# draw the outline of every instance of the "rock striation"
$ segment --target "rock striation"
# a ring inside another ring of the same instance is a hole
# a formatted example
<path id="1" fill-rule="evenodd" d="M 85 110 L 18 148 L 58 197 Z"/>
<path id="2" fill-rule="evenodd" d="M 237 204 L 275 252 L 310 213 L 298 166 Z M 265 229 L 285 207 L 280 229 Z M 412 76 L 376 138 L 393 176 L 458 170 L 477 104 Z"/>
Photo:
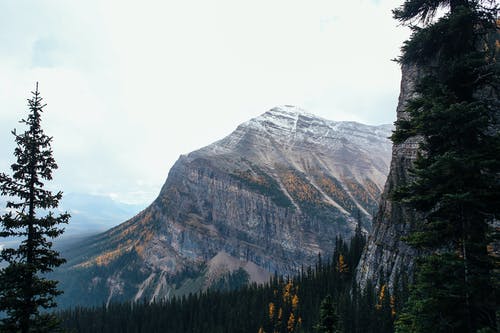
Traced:
<path id="1" fill-rule="evenodd" d="M 389 174 L 384 189 L 378 212 L 373 221 L 373 228 L 360 261 L 357 272 L 357 281 L 364 287 L 369 279 L 376 285 L 387 283 L 392 287 L 395 279 L 398 275 L 405 274 L 410 277 L 414 264 L 414 260 L 417 255 L 415 249 L 407 245 L 402 239 L 411 232 L 416 220 L 416 212 L 390 200 L 391 192 L 398 186 L 406 183 L 411 177 L 409 171 L 416 157 L 421 138 L 417 137 L 412 137 L 400 144 L 395 144 L 392 149 L 392 156 Z M 415 84 L 421 74 L 416 66 L 402 65 L 402 74 L 401 89 L 397 109 L 397 119 L 407 119 L 408 115 L 405 111 L 405 107 L 408 100 L 415 96 Z"/>
<path id="2" fill-rule="evenodd" d="M 294 274 L 304 265 L 312 264 L 319 253 L 332 253 L 336 236 L 351 237 L 356 225 L 356 217 L 360 216 L 365 229 L 370 227 L 373 212 L 377 209 L 389 168 L 392 146 L 388 139 L 392 125 L 369 126 L 353 122 L 334 122 L 317 117 L 292 106 L 281 106 L 273 109 L 241 125 L 227 137 L 201 149 L 180 157 L 170 171 L 157 199 L 141 213 L 122 224 L 81 244 L 67 252 L 68 263 L 59 273 L 65 293 L 60 301 L 61 305 L 72 305 L 76 298 L 81 305 L 128 300 L 158 300 L 202 290 L 213 284 L 222 275 L 238 269 L 246 270 L 251 281 L 264 282 L 274 273 Z"/>

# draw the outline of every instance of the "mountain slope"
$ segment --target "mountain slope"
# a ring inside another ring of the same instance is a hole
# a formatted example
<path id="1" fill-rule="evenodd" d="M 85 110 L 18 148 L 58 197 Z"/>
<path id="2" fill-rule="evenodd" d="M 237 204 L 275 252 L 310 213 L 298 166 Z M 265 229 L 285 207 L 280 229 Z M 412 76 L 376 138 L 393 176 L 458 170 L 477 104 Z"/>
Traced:
<path id="1" fill-rule="evenodd" d="M 67 252 L 68 263 L 60 274 L 66 294 L 62 300 L 62 304 L 69 304 L 75 296 L 82 303 L 98 303 L 116 300 L 152 300 L 184 294 L 206 288 L 227 272 L 244 268 L 252 281 L 263 281 L 274 271 L 285 274 L 294 274 L 303 265 L 311 264 L 319 252 L 331 253 L 336 235 L 350 237 L 355 227 L 355 216 L 360 216 L 365 226 L 369 227 L 372 212 L 376 209 L 388 171 L 391 147 L 388 139 L 391 129 L 389 125 L 369 126 L 351 122 L 333 122 L 306 113 L 296 107 L 282 106 L 271 110 L 241 125 L 227 137 L 206 147 L 179 158 L 171 170 L 158 198 L 146 209 L 135 217 L 105 233 L 89 239 L 78 247 Z M 87 299 L 79 297 L 85 292 Z"/>
<path id="2" fill-rule="evenodd" d="M 115 201 L 107 196 L 82 193 L 71 193 L 67 194 L 63 194 L 63 198 L 55 212 L 60 213 L 67 212 L 71 214 L 71 223 L 65 226 L 65 231 L 61 236 L 54 240 L 54 244 L 57 249 L 63 249 L 74 244 L 77 241 L 102 232 L 118 224 L 133 215 L 142 210 L 144 206 L 137 204 L 128 204 Z M 0 249 L 4 247 L 18 247 L 21 238 L 7 237 L 9 238 L 0 238 Z M 6 197 L 0 196 L 0 212 L 7 212 L 6 205 L 7 201 Z"/>
<path id="3" fill-rule="evenodd" d="M 416 250 L 403 241 L 404 237 L 410 234 L 418 217 L 415 211 L 406 207 L 400 203 L 390 200 L 390 193 L 399 186 L 408 182 L 411 178 L 410 170 L 416 158 L 420 141 L 420 137 L 411 137 L 404 142 L 393 146 L 390 171 L 385 186 L 377 216 L 374 217 L 374 225 L 357 269 L 357 282 L 364 286 L 370 281 L 377 285 L 388 283 L 391 289 L 396 278 L 402 276 L 412 276 L 414 261 L 417 255 Z M 415 93 L 415 84 L 422 75 L 418 67 L 405 65 L 402 69 L 401 89 L 397 109 L 397 120 L 405 119 L 409 116 L 405 110 L 406 104 Z"/>

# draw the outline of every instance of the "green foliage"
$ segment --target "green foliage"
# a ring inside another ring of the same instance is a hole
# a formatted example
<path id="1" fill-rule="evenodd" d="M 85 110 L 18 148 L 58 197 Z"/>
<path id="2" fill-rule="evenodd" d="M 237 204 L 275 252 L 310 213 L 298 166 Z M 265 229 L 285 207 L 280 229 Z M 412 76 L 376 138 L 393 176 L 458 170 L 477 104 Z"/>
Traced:
<path id="1" fill-rule="evenodd" d="M 64 308 L 73 303 L 75 299 L 79 299 L 79 304 L 91 305 L 100 304 L 108 298 L 109 288 L 107 277 L 111 276 L 113 272 L 119 271 L 120 276 L 125 282 L 123 286 L 123 293 L 114 296 L 114 298 L 121 301 L 125 301 L 134 297 L 137 286 L 148 277 L 148 272 L 132 269 L 142 258 L 134 251 L 128 251 L 120 255 L 108 265 L 92 265 L 88 267 L 72 267 L 65 270 L 57 270 L 49 275 L 50 278 L 61 281 L 61 290 L 66 290 L 65 295 L 60 295 L 57 299 L 59 306 Z M 92 281 L 91 286 L 85 281 Z M 188 273 L 182 272 L 181 277 Z"/>
<path id="2" fill-rule="evenodd" d="M 498 119 L 500 107 L 498 96 L 500 84 L 499 67 L 496 61 L 496 47 L 491 36 L 497 36 L 497 9 L 491 1 L 446 0 L 442 1 L 409 0 L 395 12 L 395 17 L 404 23 L 414 20 L 424 21 L 424 27 L 415 27 L 411 39 L 404 44 L 401 63 L 418 65 L 423 76 L 416 85 L 416 96 L 407 103 L 406 111 L 411 117 L 396 122 L 396 130 L 392 138 L 395 143 L 402 143 L 410 137 L 418 136 L 422 138 L 419 154 L 411 171 L 412 179 L 393 193 L 393 199 L 417 210 L 422 216 L 413 233 L 404 240 L 425 254 L 417 263 L 414 284 L 411 288 L 408 303 L 396 322 L 396 332 L 473 332 L 485 328 L 496 329 L 491 259 L 488 255 L 487 246 L 490 239 L 488 224 L 500 216 L 500 139 Z M 450 11 L 432 23 L 436 9 L 448 6 Z"/>
<path id="3" fill-rule="evenodd" d="M 337 333 L 341 332 L 340 327 L 339 318 L 331 295 L 327 295 L 321 303 L 320 308 L 320 314 L 319 323 L 314 327 L 317 332 L 324 333 Z"/>
<path id="4" fill-rule="evenodd" d="M 227 291 L 236 290 L 241 288 L 249 283 L 249 275 L 243 268 L 239 268 L 238 270 L 225 274 L 219 278 L 216 282 L 212 284 L 210 288 L 213 290 L 222 291 Z"/>
<path id="5" fill-rule="evenodd" d="M 380 298 L 379 293 L 369 286 L 366 290 L 360 292 L 354 281 L 353 274 L 360 258 L 359 246 L 366 241 L 359 230 L 350 242 L 351 246 L 338 237 L 335 252 L 331 258 L 325 262 L 320 258 L 315 267 L 309 267 L 291 279 L 276 275 L 265 285 L 248 284 L 234 291 L 226 288 L 229 278 L 223 281 L 221 290 L 210 289 L 204 292 L 179 298 L 175 297 L 166 302 L 147 304 L 128 303 L 111 304 L 107 307 L 77 308 L 61 312 L 57 315 L 62 319 L 65 328 L 74 332 L 201 332 L 205 333 L 218 332 L 258 332 L 261 327 L 264 332 L 312 332 L 315 325 L 320 322 L 321 304 L 328 294 L 337 305 L 336 309 L 339 321 L 343 326 L 343 332 L 388 333 L 387 327 L 392 327 L 392 316 L 387 307 L 377 307 Z M 350 267 L 349 272 L 338 272 L 337 263 L 341 255 L 346 259 L 346 264 Z M 244 274 L 236 272 L 233 276 L 237 281 L 245 278 Z M 383 299 L 387 301 L 390 296 L 388 291 Z M 270 302 L 273 308 L 270 312 Z M 358 244 L 354 249 L 353 244 Z"/>
<path id="6" fill-rule="evenodd" d="M 451 0 L 443 0 L 439 1 L 433 0 L 412 0 L 410 1 L 405 1 L 403 5 L 399 8 L 393 10 L 394 17 L 399 20 L 405 22 L 415 20 L 422 22 L 427 22 L 433 18 L 435 14 L 439 7 L 448 4 Z"/>
<path id="7" fill-rule="evenodd" d="M 467 323 L 463 322 L 467 319 L 467 310 L 463 291 L 465 287 L 463 279 L 463 267 L 462 262 L 455 257 L 447 253 L 442 255 L 435 254 L 428 256 L 421 260 L 418 266 L 418 270 L 410 298 L 404 313 L 397 321 L 397 332 L 458 332 Z"/>
<path id="8" fill-rule="evenodd" d="M 52 179 L 52 171 L 57 168 L 50 145 L 52 138 L 45 135 L 41 127 L 41 115 L 44 106 L 37 87 L 29 103 L 29 115 L 20 122 L 28 127 L 24 133 L 20 134 L 13 130 L 17 146 L 14 152 L 17 161 L 11 166 L 13 173 L 12 177 L 1 172 L 0 177 L 0 190 L 2 195 L 8 196 L 7 207 L 10 211 L 0 217 L 0 237 L 20 237 L 22 241 L 18 248 L 6 248 L 1 251 L 1 261 L 7 265 L 0 270 L 0 310 L 7 316 L 0 321 L 0 331 L 9 332 L 47 332 L 56 330 L 57 322 L 53 315 L 41 312 L 41 310 L 56 307 L 55 297 L 61 293 L 57 288 L 57 281 L 47 279 L 44 275 L 65 262 L 52 248 L 51 240 L 64 232 L 58 225 L 69 221 L 69 214 L 55 216 L 50 212 L 44 216 L 40 216 L 41 211 L 56 208 L 62 196 L 61 192 L 54 194 L 44 188 L 44 182 Z"/>

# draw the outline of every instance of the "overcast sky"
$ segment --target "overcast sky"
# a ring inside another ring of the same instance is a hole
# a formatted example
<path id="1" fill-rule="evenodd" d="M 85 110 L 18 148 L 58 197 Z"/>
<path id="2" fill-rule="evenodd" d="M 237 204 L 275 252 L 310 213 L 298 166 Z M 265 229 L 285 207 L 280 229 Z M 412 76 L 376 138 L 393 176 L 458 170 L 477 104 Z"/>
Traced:
<path id="1" fill-rule="evenodd" d="M 54 137 L 53 147 L 59 167 L 52 186 L 67 193 L 78 192 L 109 195 L 120 201 L 146 204 L 155 198 L 178 156 L 206 145 L 229 134 L 238 124 L 258 115 L 277 105 L 288 104 L 300 106 L 310 112 L 331 120 L 352 120 L 370 124 L 392 123 L 395 119 L 395 109 L 399 92 L 400 71 L 398 65 L 390 60 L 399 55 L 399 48 L 409 32 L 392 19 L 391 10 L 403 2 L 394 0 L 176 0 L 109 1 L 105 0 L 1 0 L 0 5 L 0 171 L 6 172 L 13 161 L 13 138 L 9 131 L 15 127 L 22 129 L 17 122 L 26 112 L 26 101 L 37 80 L 47 105 L 43 120 L 45 132 Z"/>

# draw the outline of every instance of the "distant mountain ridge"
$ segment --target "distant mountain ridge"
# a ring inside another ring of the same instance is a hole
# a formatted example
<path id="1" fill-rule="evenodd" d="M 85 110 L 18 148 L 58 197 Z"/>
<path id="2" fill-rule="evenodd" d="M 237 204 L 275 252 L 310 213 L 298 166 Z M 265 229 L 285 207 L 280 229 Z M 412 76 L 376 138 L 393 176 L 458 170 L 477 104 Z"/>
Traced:
<path id="1" fill-rule="evenodd" d="M 114 200 L 108 196 L 104 195 L 80 193 L 63 194 L 63 197 L 58 208 L 61 211 L 67 211 L 72 215 L 71 222 L 66 228 L 68 233 L 72 234 L 80 232 L 101 232 L 109 229 L 115 226 L 134 215 L 140 212 L 147 205 L 124 203 Z"/>
<path id="2" fill-rule="evenodd" d="M 311 264 L 319 252 L 332 253 L 336 235 L 351 236 L 356 224 L 356 216 L 360 217 L 365 227 L 370 227 L 372 213 L 376 209 L 389 168 L 391 144 L 387 138 L 393 129 L 391 125 L 370 126 L 352 122 L 336 122 L 317 117 L 291 105 L 274 108 L 258 117 L 242 124 L 230 135 L 208 146 L 181 157 L 171 169 L 158 197 L 149 207 L 128 221 L 104 233 L 90 239 L 65 254 L 69 262 L 60 273 L 65 294 L 60 301 L 68 306 L 75 298 L 85 305 L 120 300 L 157 300 L 200 290 L 208 287 L 224 274 L 239 268 L 245 269 L 252 281 L 264 282 L 274 271 L 284 274 L 294 274 L 303 265 Z"/>
<path id="3" fill-rule="evenodd" d="M 146 205 L 134 204 L 128 204 L 116 201 L 107 196 L 103 195 L 82 193 L 64 193 L 63 198 L 60 202 L 56 212 L 69 212 L 71 215 L 70 223 L 64 226 L 65 232 L 58 238 L 54 242 L 57 248 L 66 247 L 68 243 L 73 243 L 76 239 L 103 232 L 115 226 L 144 209 Z M 17 246 L 19 240 L 12 238 L 0 238 L 0 247 L 12 247 Z M 7 199 L 0 196 L 0 212 L 6 212 L 6 207 Z"/>

